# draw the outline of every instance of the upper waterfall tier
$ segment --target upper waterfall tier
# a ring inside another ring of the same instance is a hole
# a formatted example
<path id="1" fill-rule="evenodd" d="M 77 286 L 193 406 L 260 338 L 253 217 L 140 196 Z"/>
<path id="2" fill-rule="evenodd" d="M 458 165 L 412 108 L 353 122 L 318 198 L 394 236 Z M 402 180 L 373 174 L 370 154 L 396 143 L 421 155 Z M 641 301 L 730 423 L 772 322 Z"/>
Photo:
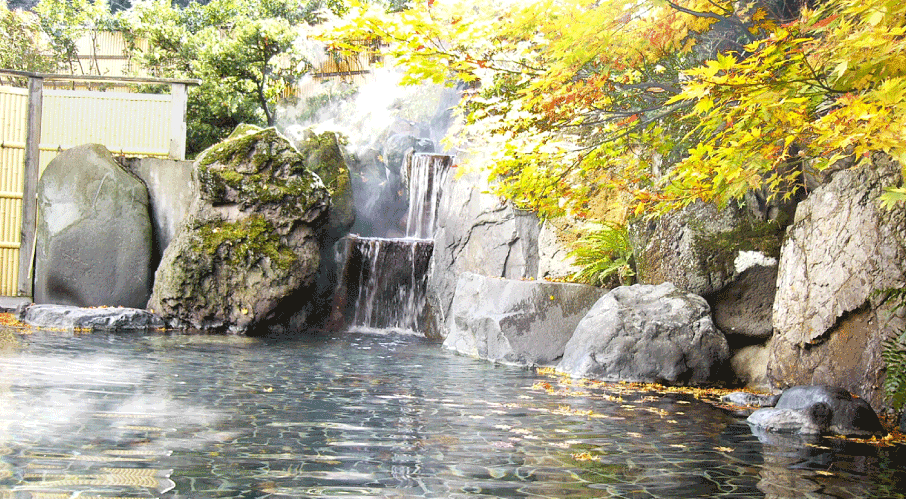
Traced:
<path id="1" fill-rule="evenodd" d="M 437 219 L 438 208 L 445 178 L 453 162 L 453 157 L 448 155 L 425 153 L 414 153 L 407 156 L 404 166 L 409 194 L 409 201 L 406 236 L 410 238 L 423 239 L 432 239 Z"/>

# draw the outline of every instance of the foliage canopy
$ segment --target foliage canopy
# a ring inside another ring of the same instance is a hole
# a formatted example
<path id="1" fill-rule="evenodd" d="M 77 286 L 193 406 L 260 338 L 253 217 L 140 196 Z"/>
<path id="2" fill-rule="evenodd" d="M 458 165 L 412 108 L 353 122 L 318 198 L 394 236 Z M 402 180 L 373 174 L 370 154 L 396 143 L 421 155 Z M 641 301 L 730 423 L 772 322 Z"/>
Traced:
<path id="1" fill-rule="evenodd" d="M 190 94 L 188 136 L 189 154 L 197 153 L 222 139 L 240 123 L 273 126 L 278 99 L 284 91 L 311 68 L 311 62 L 297 48 L 296 41 L 300 36 L 299 26 L 319 22 L 324 10 L 339 14 L 344 7 L 340 0 L 311 0 L 304 2 L 285 0 L 213 0 L 206 4 L 190 3 L 184 8 L 172 5 L 168 0 L 151 0 L 136 5 L 128 14 L 133 33 L 149 42 L 150 49 L 140 54 L 142 64 L 160 76 L 202 79 L 202 86 Z"/>
<path id="2" fill-rule="evenodd" d="M 541 0 L 478 8 L 456 0 L 419 0 L 407 11 L 389 15 L 376 7 L 353 2 L 349 14 L 323 36 L 337 49 L 356 50 L 348 40 L 372 34 L 388 43 L 387 53 L 405 68 L 409 82 L 431 81 L 463 85 L 471 89 L 461 106 L 464 119 L 459 139 L 482 157 L 499 193 L 547 217 L 566 213 L 584 216 L 592 199 L 611 189 L 632 192 L 637 212 L 681 206 L 699 199 L 723 204 L 765 184 L 778 196 L 791 196 L 805 167 L 821 170 L 845 157 L 864 162 L 872 151 L 883 151 L 900 160 L 906 159 L 906 143 L 903 138 L 906 85 L 906 4 L 896 0 L 826 0 L 817 8 L 788 9 L 797 2 L 752 3 L 723 0 Z"/>

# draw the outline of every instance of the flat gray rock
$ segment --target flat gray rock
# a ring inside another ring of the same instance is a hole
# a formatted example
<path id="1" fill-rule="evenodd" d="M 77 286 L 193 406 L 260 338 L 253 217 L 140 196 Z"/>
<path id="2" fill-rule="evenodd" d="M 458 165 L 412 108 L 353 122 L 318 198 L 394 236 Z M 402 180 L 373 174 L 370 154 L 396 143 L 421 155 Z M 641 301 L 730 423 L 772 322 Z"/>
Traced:
<path id="1" fill-rule="evenodd" d="M 33 327 L 49 329 L 104 331 L 145 331 L 164 328 L 165 324 L 162 318 L 145 310 L 119 307 L 103 308 L 84 308 L 60 305 L 31 305 L 20 310 L 19 319 L 23 322 Z"/>
<path id="2" fill-rule="evenodd" d="M 592 286 L 541 281 L 528 281 L 493 278 L 464 272 L 459 278 L 451 309 L 450 332 L 444 343 L 445 348 L 464 354 L 488 360 L 523 365 L 543 365 L 551 363 L 563 355 L 564 347 L 585 314 L 606 291 Z"/>

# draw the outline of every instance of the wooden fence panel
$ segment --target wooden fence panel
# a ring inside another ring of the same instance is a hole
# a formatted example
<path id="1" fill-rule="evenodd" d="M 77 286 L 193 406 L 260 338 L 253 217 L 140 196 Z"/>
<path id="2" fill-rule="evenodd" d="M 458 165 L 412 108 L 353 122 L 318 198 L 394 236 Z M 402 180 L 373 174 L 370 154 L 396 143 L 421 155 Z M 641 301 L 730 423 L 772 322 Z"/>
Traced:
<path id="1" fill-rule="evenodd" d="M 174 98 L 171 94 L 144 94 L 109 92 L 53 90 L 45 88 L 43 92 L 39 171 L 43 170 L 59 152 L 84 143 L 102 143 L 115 155 L 165 157 L 171 154 L 171 130 L 178 115 L 184 129 L 184 110 L 175 114 L 172 105 Z M 18 286 L 22 221 L 22 203 L 25 172 L 25 151 L 28 105 L 28 90 L 2 86 L 0 90 L 0 296 L 13 296 L 18 294 Z"/>
<path id="2" fill-rule="evenodd" d="M 0 295 L 12 296 L 17 294 L 17 288 L 24 174 L 24 157 L 26 134 L 26 123 L 28 100 L 28 93 L 26 89 L 0 86 Z"/>
<path id="3" fill-rule="evenodd" d="M 171 106 L 172 98 L 170 94 L 146 94 L 82 91 L 45 90 L 42 127 L 40 167 L 42 172 L 45 167 L 60 151 L 86 143 L 104 144 L 114 155 L 167 157 L 170 151 Z"/>

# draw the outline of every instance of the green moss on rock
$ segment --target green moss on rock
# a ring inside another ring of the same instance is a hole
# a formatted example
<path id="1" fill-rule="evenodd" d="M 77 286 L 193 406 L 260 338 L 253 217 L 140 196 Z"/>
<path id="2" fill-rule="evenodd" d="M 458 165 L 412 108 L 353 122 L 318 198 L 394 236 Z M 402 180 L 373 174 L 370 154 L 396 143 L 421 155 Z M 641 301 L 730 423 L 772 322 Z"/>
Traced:
<path id="1" fill-rule="evenodd" d="M 350 175 L 348 167 L 342 153 L 341 146 L 345 144 L 345 138 L 341 135 L 331 132 L 325 132 L 318 135 L 308 130 L 299 143 L 300 154 L 304 157 L 306 167 L 319 176 L 327 188 L 331 196 L 331 226 L 350 228 L 355 219 L 355 209 Z"/>
<path id="2" fill-rule="evenodd" d="M 280 204 L 288 216 L 299 217 L 313 205 L 324 200 L 321 192 L 322 182 L 306 165 L 304 157 L 281 135 L 274 128 L 262 129 L 248 125 L 239 127 L 229 138 L 205 151 L 197 164 L 197 174 L 203 197 L 214 204 L 237 203 L 244 208 L 266 204 Z"/>
<path id="3" fill-rule="evenodd" d="M 197 222 L 193 228 L 195 236 L 191 245 L 191 249 L 214 260 L 220 259 L 232 268 L 248 268 L 255 265 L 262 258 L 268 258 L 274 267 L 284 270 L 290 269 L 299 259 L 291 249 L 281 242 L 271 223 L 259 215 L 254 215 L 235 222 L 216 221 Z"/>
<path id="4" fill-rule="evenodd" d="M 762 222 L 745 219 L 737 226 L 731 230 L 714 234 L 695 235 L 694 249 L 701 267 L 713 272 L 723 271 L 728 272 L 732 269 L 736 257 L 740 251 L 757 251 L 769 257 L 778 259 L 785 229 L 779 224 L 773 221 Z"/>

